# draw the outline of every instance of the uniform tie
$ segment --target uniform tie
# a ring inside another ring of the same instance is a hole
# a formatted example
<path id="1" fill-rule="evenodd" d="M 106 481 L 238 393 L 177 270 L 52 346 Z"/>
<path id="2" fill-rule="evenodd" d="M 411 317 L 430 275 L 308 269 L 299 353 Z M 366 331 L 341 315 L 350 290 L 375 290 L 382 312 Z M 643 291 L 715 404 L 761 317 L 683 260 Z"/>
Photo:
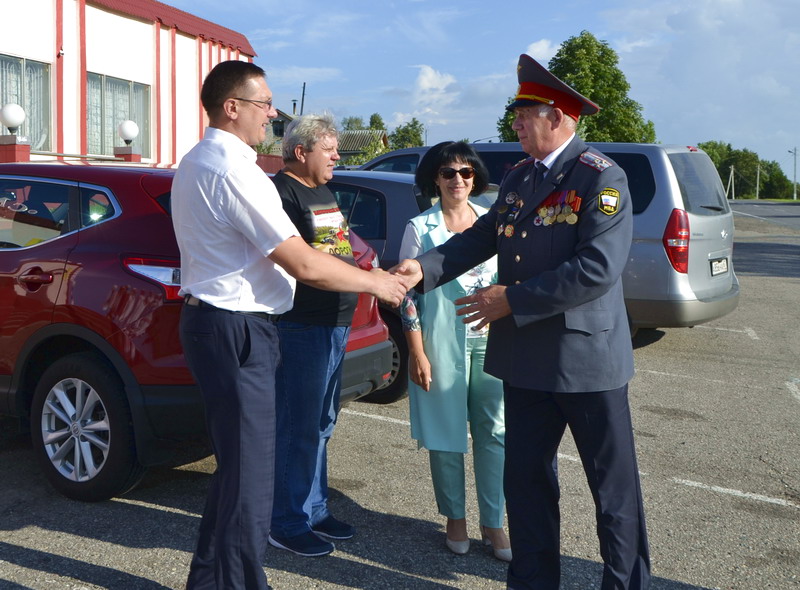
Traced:
<path id="1" fill-rule="evenodd" d="M 538 189 L 542 182 L 547 171 L 547 167 L 541 161 L 535 163 L 536 172 L 534 178 L 534 192 Z"/>

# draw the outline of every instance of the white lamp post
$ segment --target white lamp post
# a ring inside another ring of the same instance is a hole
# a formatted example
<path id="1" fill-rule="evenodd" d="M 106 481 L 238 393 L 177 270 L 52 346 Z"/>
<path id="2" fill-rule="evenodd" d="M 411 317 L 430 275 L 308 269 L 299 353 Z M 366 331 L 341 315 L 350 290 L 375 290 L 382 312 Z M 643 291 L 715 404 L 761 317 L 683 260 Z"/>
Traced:
<path id="1" fill-rule="evenodd" d="M 118 127 L 118 135 L 122 138 L 126 145 L 131 145 L 132 141 L 139 135 L 139 127 L 133 120 L 127 120 L 120 123 Z"/>
<path id="2" fill-rule="evenodd" d="M 8 103 L 0 108 L 0 123 L 9 129 L 10 134 L 15 135 L 24 121 L 26 117 L 24 109 L 20 105 L 13 103 Z"/>
<path id="3" fill-rule="evenodd" d="M 114 147 L 114 155 L 121 158 L 125 161 L 132 162 L 141 162 L 141 154 L 132 147 L 132 143 L 139 133 L 139 127 L 133 120 L 125 120 L 119 124 L 117 130 L 120 137 L 125 143 L 125 147 Z"/>
<path id="4" fill-rule="evenodd" d="M 30 160 L 30 145 L 27 138 L 16 135 L 19 128 L 25 120 L 26 116 L 24 109 L 19 104 L 9 103 L 4 105 L 0 109 L 0 124 L 9 129 L 10 135 L 0 135 L 0 162 L 17 162 Z"/>

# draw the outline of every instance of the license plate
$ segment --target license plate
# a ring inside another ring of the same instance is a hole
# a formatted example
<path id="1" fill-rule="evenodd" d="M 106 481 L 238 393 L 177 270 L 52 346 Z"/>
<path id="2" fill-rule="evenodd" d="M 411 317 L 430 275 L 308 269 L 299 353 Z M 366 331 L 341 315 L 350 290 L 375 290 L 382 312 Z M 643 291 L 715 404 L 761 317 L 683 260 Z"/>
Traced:
<path id="1" fill-rule="evenodd" d="M 714 259 L 710 261 L 711 269 L 711 275 L 715 276 L 729 272 L 728 271 L 728 258 L 720 258 L 718 259 Z"/>

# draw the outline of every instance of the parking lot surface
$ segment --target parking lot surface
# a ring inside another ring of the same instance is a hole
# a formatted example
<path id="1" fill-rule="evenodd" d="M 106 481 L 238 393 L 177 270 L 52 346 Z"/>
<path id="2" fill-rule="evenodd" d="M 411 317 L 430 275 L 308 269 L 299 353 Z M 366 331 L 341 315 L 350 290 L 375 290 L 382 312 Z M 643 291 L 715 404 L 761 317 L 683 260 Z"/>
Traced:
<path id="1" fill-rule="evenodd" d="M 743 290 L 738 310 L 726 317 L 692 329 L 642 330 L 634 341 L 637 374 L 629 386 L 653 561 L 654 590 L 723 589 L 747 590 L 800 588 L 800 338 L 798 334 L 800 291 L 800 230 L 747 216 L 737 216 L 734 262 Z M 28 438 L 18 433 L 14 422 L 3 418 L 0 422 L 0 588 L 45 590 L 144 589 L 183 589 L 213 463 L 211 458 L 186 465 L 152 470 L 139 487 L 124 497 L 92 505 L 67 500 L 51 489 L 35 465 Z M 329 472 L 334 515 L 357 526 L 356 538 L 338 543 L 332 556 L 304 559 L 270 547 L 264 565 L 274 590 L 343 589 L 505 589 L 505 566 L 480 545 L 474 491 L 470 489 L 468 521 L 473 542 L 468 556 L 455 556 L 444 548 L 444 519 L 436 513 L 426 456 L 409 437 L 407 402 L 383 406 L 355 403 L 344 408 L 331 444 Z M 572 441 L 567 435 L 561 448 L 563 590 L 598 589 L 601 567 L 594 527 L 594 509 Z"/>

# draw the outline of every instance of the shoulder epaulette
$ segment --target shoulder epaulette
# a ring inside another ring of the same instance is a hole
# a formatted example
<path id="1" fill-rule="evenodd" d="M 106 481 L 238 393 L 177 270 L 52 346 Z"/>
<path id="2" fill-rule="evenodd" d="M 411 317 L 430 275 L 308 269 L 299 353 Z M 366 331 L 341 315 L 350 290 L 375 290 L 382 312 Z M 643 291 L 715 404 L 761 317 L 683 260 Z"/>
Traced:
<path id="1" fill-rule="evenodd" d="M 530 157 L 524 158 L 517 163 L 511 168 L 509 169 L 509 173 L 510 171 L 515 169 L 535 160 L 532 156 Z"/>
<path id="2" fill-rule="evenodd" d="M 581 163 L 597 170 L 601 172 L 614 165 L 613 163 L 603 158 L 599 155 L 590 151 L 585 151 L 580 156 L 580 161 Z"/>

